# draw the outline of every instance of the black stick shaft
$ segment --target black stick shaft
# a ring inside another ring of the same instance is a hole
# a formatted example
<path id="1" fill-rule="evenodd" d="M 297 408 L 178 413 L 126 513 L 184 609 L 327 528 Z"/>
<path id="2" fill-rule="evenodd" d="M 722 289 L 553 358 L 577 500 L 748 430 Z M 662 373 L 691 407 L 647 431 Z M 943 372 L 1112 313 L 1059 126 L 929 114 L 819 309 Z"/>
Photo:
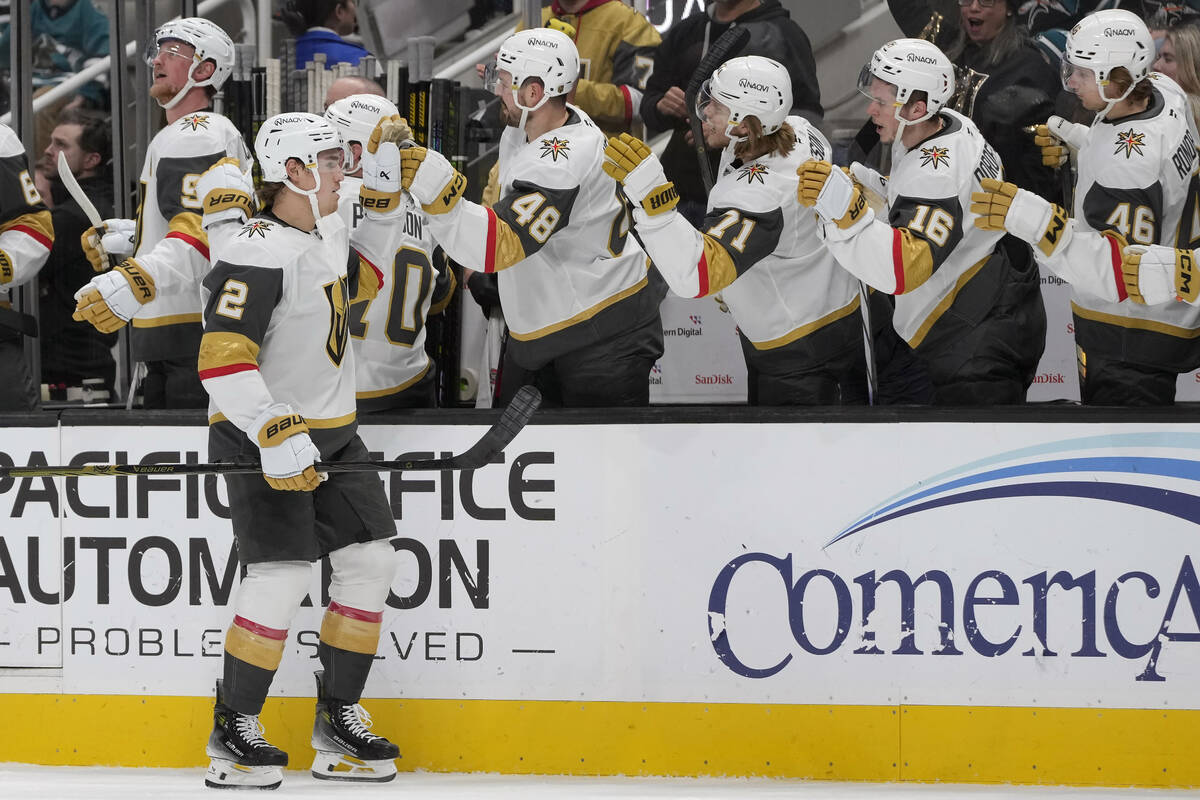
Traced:
<path id="1" fill-rule="evenodd" d="M 461 454 L 447 458 L 417 459 L 371 462 L 315 462 L 317 472 L 335 473 L 340 472 L 433 471 L 449 469 L 465 470 L 482 468 L 501 452 L 523 428 L 541 403 L 541 395 L 533 386 L 524 386 L 518 391 L 497 422 L 473 445 Z M 261 474 L 261 465 L 253 463 L 176 464 L 122 464 L 63 466 L 0 467 L 0 477 L 56 477 L 221 474 Z"/>

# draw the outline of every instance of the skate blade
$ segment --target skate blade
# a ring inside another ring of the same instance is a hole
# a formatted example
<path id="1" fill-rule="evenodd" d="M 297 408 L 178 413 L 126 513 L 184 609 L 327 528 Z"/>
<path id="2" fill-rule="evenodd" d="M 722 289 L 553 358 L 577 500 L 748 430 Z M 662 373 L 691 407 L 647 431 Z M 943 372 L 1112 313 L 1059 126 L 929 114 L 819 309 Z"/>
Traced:
<path id="1" fill-rule="evenodd" d="M 208 768 L 205 779 L 205 785 L 210 788 L 223 789 L 249 789 L 272 790 L 278 788 L 282 781 L 282 767 L 264 766 L 257 767 L 240 765 L 228 760 L 213 758 Z"/>
<path id="2" fill-rule="evenodd" d="M 383 760 L 369 761 L 338 753 L 318 751 L 315 756 L 310 773 L 317 779 L 362 782 L 385 782 L 393 780 L 398 772 L 393 760 Z"/>

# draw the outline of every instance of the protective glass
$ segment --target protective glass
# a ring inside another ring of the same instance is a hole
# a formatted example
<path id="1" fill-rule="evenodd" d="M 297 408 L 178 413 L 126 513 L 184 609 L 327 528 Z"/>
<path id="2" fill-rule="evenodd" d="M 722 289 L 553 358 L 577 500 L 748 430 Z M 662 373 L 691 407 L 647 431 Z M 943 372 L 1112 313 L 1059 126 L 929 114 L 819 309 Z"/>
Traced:
<path id="1" fill-rule="evenodd" d="M 342 170 L 345 162 L 345 152 L 342 147 L 338 147 L 320 151 L 317 155 L 317 167 L 319 171 L 328 173 Z"/>
<path id="2" fill-rule="evenodd" d="M 727 129 L 731 114 L 730 108 L 714 98 L 711 93 L 711 79 L 704 82 L 696 97 L 694 111 L 699 120 L 714 131 L 723 132 Z"/>
<path id="3" fill-rule="evenodd" d="M 858 92 L 871 102 L 878 103 L 885 107 L 896 107 L 900 104 L 896 101 L 896 87 L 889 83 L 878 78 L 871 72 L 870 65 L 865 65 L 860 72 L 857 85 Z"/>
<path id="4" fill-rule="evenodd" d="M 1070 81 L 1074 76 L 1077 85 L 1095 83 L 1095 74 L 1092 69 L 1071 64 L 1068 60 L 1064 59 L 1061 63 L 1060 70 L 1061 80 L 1063 88 L 1071 93 L 1076 91 L 1069 86 Z"/>
<path id="5" fill-rule="evenodd" d="M 151 66 L 161 53 L 162 54 L 189 62 L 193 60 L 195 51 L 194 47 L 184 42 L 174 39 L 165 39 L 161 41 L 149 44 L 144 53 L 144 61 Z"/>
<path id="6" fill-rule="evenodd" d="M 510 73 L 499 68 L 495 60 L 484 68 L 483 87 L 485 91 L 495 94 L 499 94 L 501 89 L 506 88 L 511 88 L 512 78 Z"/>

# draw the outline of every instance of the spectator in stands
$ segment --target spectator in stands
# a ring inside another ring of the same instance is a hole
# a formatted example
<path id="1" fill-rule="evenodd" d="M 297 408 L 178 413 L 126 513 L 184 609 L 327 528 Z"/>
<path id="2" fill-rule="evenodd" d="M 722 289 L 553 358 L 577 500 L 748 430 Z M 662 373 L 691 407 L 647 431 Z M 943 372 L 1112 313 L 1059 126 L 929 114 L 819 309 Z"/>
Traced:
<path id="1" fill-rule="evenodd" d="M 346 39 L 357 30 L 357 0 L 286 0 L 281 15 L 296 39 L 296 67 L 303 68 L 318 52 L 325 55 L 327 64 L 348 63 L 356 66 L 362 58 L 371 54 L 360 44 Z"/>
<path id="2" fill-rule="evenodd" d="M 109 119 L 101 113 L 68 108 L 60 115 L 42 159 L 42 168 L 49 179 L 51 214 L 57 237 L 39 279 L 42 382 L 54 386 L 79 386 L 85 378 L 102 378 L 111 395 L 116 367 L 111 352 L 118 334 L 102 334 L 91 326 L 73 321 L 71 317 L 76 305 L 74 291 L 89 280 L 95 274 L 81 247 L 80 236 L 91 224 L 77 202 L 68 193 L 59 174 L 58 155 L 62 152 L 71 171 L 103 219 L 113 215 L 113 184 L 111 174 L 106 171 L 111 159 L 111 131 Z"/>
<path id="3" fill-rule="evenodd" d="M 1158 56 L 1153 65 L 1153 70 L 1162 73 L 1175 80 L 1187 95 L 1193 118 L 1200 127 L 1200 24 L 1191 23 L 1178 23 L 1167 28 L 1158 51 Z"/>
<path id="4" fill-rule="evenodd" d="M 1042 123 L 1054 112 L 1054 100 L 1061 90 L 1058 70 L 1046 61 L 1016 17 L 1019 0 L 965 0 L 959 0 L 961 24 L 959 34 L 947 53 L 956 67 L 957 92 L 951 106 L 972 118 L 985 138 L 996 150 L 1005 166 L 1006 178 L 1021 187 L 1052 200 L 1057 196 L 1054 170 L 1042 164 L 1041 151 L 1022 128 Z"/>
<path id="5" fill-rule="evenodd" d="M 324 106 L 326 110 L 338 100 L 357 94 L 368 94 L 386 98 L 386 93 L 383 87 L 377 82 L 371 79 L 359 76 L 345 76 L 336 79 L 328 87 L 324 100 Z"/>
<path id="6" fill-rule="evenodd" d="M 32 0 L 30 7 L 30 21 L 32 40 L 33 85 L 35 96 L 45 93 L 64 80 L 109 53 L 109 19 L 89 0 Z M 79 88 L 73 96 L 69 95 L 54 103 L 35 116 L 35 152 L 42 152 L 47 145 L 59 112 L 65 107 L 108 108 L 107 88 L 99 81 L 92 81 Z M 10 62 L 11 27 L 6 24 L 0 32 L 0 68 L 7 69 Z"/>
<path id="7" fill-rule="evenodd" d="M 749 28 L 752 33 L 750 42 L 742 52 L 729 55 L 761 55 L 781 63 L 792 77 L 793 111 L 811 121 L 819 121 L 823 116 L 812 49 L 806 34 L 777 0 L 716 0 L 709 5 L 706 13 L 689 16 L 672 26 L 655 54 L 653 66 L 641 104 L 641 113 L 650 134 L 671 130 L 672 135 L 661 160 L 667 176 L 675 183 L 681 198 L 679 209 L 690 222 L 699 225 L 705 214 L 707 192 L 701 181 L 688 120 L 695 110 L 687 108 L 684 93 L 708 46 L 735 24 Z M 719 158 L 719 151 L 711 150 L 708 155 L 715 171 Z"/>

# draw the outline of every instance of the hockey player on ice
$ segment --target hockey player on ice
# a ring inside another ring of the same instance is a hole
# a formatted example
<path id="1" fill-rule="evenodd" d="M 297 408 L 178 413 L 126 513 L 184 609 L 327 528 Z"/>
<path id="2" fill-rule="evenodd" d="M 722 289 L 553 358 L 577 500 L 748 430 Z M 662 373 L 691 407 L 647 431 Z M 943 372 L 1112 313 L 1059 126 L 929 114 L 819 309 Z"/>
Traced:
<path id="1" fill-rule="evenodd" d="M 708 147 L 723 148 L 720 176 L 709 195 L 707 215 L 697 232 L 676 209 L 678 195 L 657 158 L 643 142 L 627 134 L 609 139 L 604 170 L 619 181 L 632 205 L 635 229 L 650 256 L 674 292 L 687 298 L 719 293 L 736 321 L 746 362 L 755 368 L 759 405 L 866 403 L 867 395 L 859 290 L 855 278 L 839 267 L 819 238 L 813 213 L 796 203 L 797 167 L 808 158 L 828 159 L 830 143 L 803 118 L 788 115 L 792 105 L 791 81 L 783 65 L 759 55 L 734 58 L 718 68 L 703 88 L 696 104 Z"/>
<path id="2" fill-rule="evenodd" d="M 212 95 L 220 89 L 234 68 L 234 47 L 226 32 L 205 18 L 194 17 L 168 21 L 156 31 L 146 55 L 155 80 L 150 93 L 165 110 L 167 124 L 150 142 L 141 175 L 141 202 L 137 220 L 111 219 L 81 236 L 84 250 L 98 275 L 77 292 L 76 320 L 87 321 L 103 333 L 115 331 L 133 319 L 131 340 L 133 357 L 147 366 L 143 387 L 145 408 L 205 407 L 207 400 L 196 376 L 196 356 L 201 334 L 200 282 L 210 265 L 208 239 L 202 227 L 197 178 L 222 158 L 235 158 L 247 170 L 251 161 L 240 133 L 227 118 L 209 110 Z M 110 271 L 109 256 L 121 263 Z"/>
<path id="3" fill-rule="evenodd" d="M 1023 403 L 1044 347 L 1046 323 L 1038 273 L 1026 246 L 995 231 L 980 230 L 972 224 L 975 212 L 968 210 L 971 194 L 985 178 L 1003 176 L 1001 161 L 969 118 L 943 107 L 954 93 L 954 66 L 936 46 L 919 39 L 897 39 L 876 50 L 860 76 L 859 89 L 869 99 L 868 112 L 883 141 L 892 145 L 892 174 L 887 181 L 857 163 L 850 168 L 863 185 L 825 160 L 810 160 L 800 167 L 799 203 L 815 208 L 829 249 L 844 268 L 874 288 L 895 295 L 894 327 L 924 364 L 934 385 L 937 405 L 981 405 Z M 864 192 L 864 184 L 886 196 L 886 218 L 875 214 Z"/>
<path id="4" fill-rule="evenodd" d="M 500 401 L 505 404 L 523 383 L 536 383 L 551 404 L 571 406 L 643 406 L 649 403 L 649 371 L 663 352 L 663 334 L 658 308 L 662 295 L 661 282 L 651 283 L 647 256 L 628 232 L 628 214 L 616 183 L 602 171 L 605 136 L 583 111 L 565 101 L 579 74 L 579 57 L 571 39 L 557 30 L 537 28 L 514 33 L 501 45 L 493 73 L 506 124 L 499 153 L 500 198 L 491 210 L 463 199 L 465 180 L 441 154 L 415 146 L 401 151 L 403 184 L 428 215 L 435 239 L 455 261 L 478 271 L 498 273 L 499 292 L 510 333 L 501 376 Z"/>
<path id="5" fill-rule="evenodd" d="M 1128 11 L 1104 10 L 1085 17 L 1067 36 L 1062 82 L 1096 118 L 1090 127 L 1051 117 L 1039 140 L 1046 158 L 1060 157 L 1067 148 L 1078 149 L 1074 207 L 1070 212 L 1005 182 L 986 181 L 974 204 L 978 225 L 988 230 L 1005 230 L 1031 244 L 1037 260 L 1072 285 L 1072 302 L 1082 401 L 1088 405 L 1172 405 L 1179 374 L 1200 368 L 1200 308 L 1182 303 L 1151 304 L 1166 301 L 1153 279 L 1163 273 L 1161 251 L 1155 248 L 1147 260 L 1144 248 L 1155 245 L 1194 247 L 1197 240 L 1196 134 L 1186 95 L 1169 77 L 1148 73 L 1155 56 L 1154 42 L 1142 20 Z M 1139 280 L 1139 267 L 1148 274 Z"/>
<path id="6" fill-rule="evenodd" d="M 381 96 L 357 93 L 335 101 L 326 109 L 325 118 L 338 130 L 346 146 L 345 176 L 340 191 L 339 211 L 350 228 L 354 248 L 381 271 L 385 280 L 377 298 L 354 301 L 350 308 L 350 334 L 355 352 L 358 410 L 364 413 L 394 408 L 435 407 L 435 370 L 426 350 L 426 323 L 430 315 L 441 313 L 450 302 L 456 285 L 454 275 L 442 253 L 437 249 L 425 214 L 407 192 L 361 190 L 363 171 L 370 168 L 381 182 L 376 157 L 369 147 L 371 134 L 384 116 L 407 127 L 394 105 Z M 386 224 L 358 225 L 364 218 Z"/>
<path id="7" fill-rule="evenodd" d="M 293 615 L 308 591 L 313 563 L 328 554 L 334 572 L 318 645 L 317 704 L 312 743 L 316 753 L 311 772 L 319 778 L 377 782 L 393 779 L 398 747 L 370 731 L 371 719 L 359 703 L 377 648 L 383 612 L 396 562 L 389 540 L 396 529 L 382 483 L 375 473 L 350 472 L 318 475 L 314 462 L 370 459 L 357 432 L 354 357 L 349 341 L 349 302 L 376 294 L 383 278 L 349 248 L 347 227 L 337 211 L 344 153 L 340 137 L 327 120 L 311 114 L 295 113 L 274 116 L 264 123 L 254 145 L 266 182 L 259 195 L 265 209 L 241 225 L 221 219 L 222 211 L 205 223 L 223 228 L 212 236 L 214 264 L 203 283 L 205 328 L 199 355 L 200 377 L 211 398 L 209 449 L 213 461 L 261 461 L 263 475 L 226 475 L 238 559 L 246 566 L 225 640 L 223 679 L 218 681 L 214 725 L 206 751 L 212 760 L 205 780 L 209 786 L 275 788 L 289 757 L 266 740 L 258 717 L 284 651 Z M 200 180 L 211 192 L 244 190 L 244 173 L 218 165 Z M 384 122 L 376 139 L 380 149 L 393 151 L 404 132 Z M 363 189 L 378 189 L 367 176 Z"/>

